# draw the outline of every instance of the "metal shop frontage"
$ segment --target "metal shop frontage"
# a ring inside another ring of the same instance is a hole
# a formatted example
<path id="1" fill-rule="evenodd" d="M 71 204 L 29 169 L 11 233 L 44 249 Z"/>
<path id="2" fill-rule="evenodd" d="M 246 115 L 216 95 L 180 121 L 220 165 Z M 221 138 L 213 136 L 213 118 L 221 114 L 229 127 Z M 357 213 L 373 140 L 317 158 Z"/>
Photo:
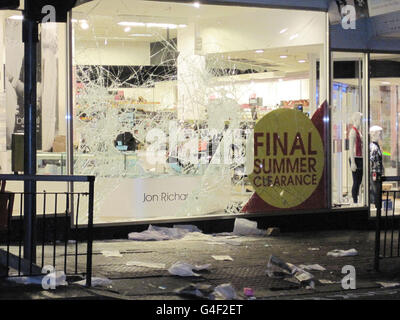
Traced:
<path id="1" fill-rule="evenodd" d="M 67 24 L 51 23 L 41 24 L 39 32 L 37 79 L 37 175 L 95 175 L 94 226 L 121 230 L 152 223 L 230 221 L 237 217 L 268 219 L 270 225 L 300 227 L 315 223 L 325 227 L 343 220 L 351 227 L 359 227 L 374 215 L 375 184 L 377 175 L 399 176 L 400 46 L 397 21 L 400 14 L 400 5 L 377 0 L 361 1 L 276 1 L 272 0 L 234 1 L 126 1 L 94 0 L 75 7 L 69 15 Z M 22 17 L 20 11 L 1 11 L 1 59 L 6 75 L 1 77 L 0 172 L 6 174 L 22 171 L 18 163 L 24 158 L 17 144 L 24 130 Z M 52 184 L 56 192 L 70 191 L 72 186 L 61 182 Z M 6 190 L 17 193 L 18 185 L 10 181 Z M 38 182 L 37 190 L 47 190 L 46 182 Z M 82 215 L 76 219 L 78 224 L 85 224 L 87 217 Z M 75 193 L 86 192 L 78 185 L 73 185 Z M 45 208 L 37 201 L 37 216 Z M 18 216 L 20 203 L 14 203 L 13 209 Z M 397 184 L 389 184 L 383 188 L 396 190 Z M 58 207 L 50 198 L 47 206 Z M 70 211 L 74 213 L 77 203 L 72 203 Z"/>

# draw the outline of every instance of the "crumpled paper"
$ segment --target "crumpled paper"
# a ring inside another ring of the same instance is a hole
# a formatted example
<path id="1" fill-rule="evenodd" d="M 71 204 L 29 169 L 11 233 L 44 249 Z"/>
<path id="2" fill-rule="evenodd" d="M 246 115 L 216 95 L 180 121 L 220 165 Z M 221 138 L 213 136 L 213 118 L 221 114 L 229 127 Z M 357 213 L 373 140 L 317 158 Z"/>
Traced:
<path id="1" fill-rule="evenodd" d="M 197 277 L 201 275 L 194 272 L 193 271 L 193 270 L 197 271 L 206 270 L 211 266 L 210 264 L 200 265 L 193 265 L 188 263 L 177 261 L 179 262 L 174 263 L 168 270 L 169 274 L 185 277 L 191 276 L 195 276 Z"/>

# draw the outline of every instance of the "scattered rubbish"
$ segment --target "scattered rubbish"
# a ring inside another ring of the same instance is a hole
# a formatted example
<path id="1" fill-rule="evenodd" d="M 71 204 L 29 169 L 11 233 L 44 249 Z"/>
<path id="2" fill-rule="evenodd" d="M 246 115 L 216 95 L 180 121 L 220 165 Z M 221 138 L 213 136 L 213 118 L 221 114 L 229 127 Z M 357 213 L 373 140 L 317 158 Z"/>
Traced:
<path id="1" fill-rule="evenodd" d="M 338 283 L 330 280 L 322 279 L 317 280 L 322 284 L 333 284 Z"/>
<path id="2" fill-rule="evenodd" d="M 123 257 L 123 255 L 118 251 L 103 251 L 101 252 L 104 256 L 109 257 Z"/>
<path id="3" fill-rule="evenodd" d="M 251 288 L 245 288 L 244 287 L 243 292 L 246 297 L 253 297 L 254 295 L 254 290 Z"/>
<path id="4" fill-rule="evenodd" d="M 266 232 L 266 235 L 269 236 L 275 236 L 279 234 L 280 234 L 280 229 L 275 227 L 271 227 L 273 228 L 268 228 Z"/>
<path id="5" fill-rule="evenodd" d="M 326 269 L 318 264 L 306 265 L 302 265 L 304 264 L 300 265 L 299 264 L 299 268 L 306 270 L 315 271 L 325 271 Z"/>
<path id="6" fill-rule="evenodd" d="M 200 276 L 200 274 L 194 273 L 193 270 L 197 271 L 206 270 L 211 266 L 210 264 L 202 265 L 197 265 L 195 266 L 188 263 L 180 262 L 178 261 L 169 268 L 167 271 L 173 275 L 184 276 L 196 276 L 196 277 Z"/>
<path id="7" fill-rule="evenodd" d="M 162 290 L 166 290 L 166 287 L 162 286 L 157 287 Z"/>
<path id="8" fill-rule="evenodd" d="M 271 247 L 271 245 L 269 244 L 265 244 L 264 247 Z"/>
<path id="9" fill-rule="evenodd" d="M 307 284 L 306 289 L 315 289 L 315 285 L 314 281 L 310 281 L 308 285 Z"/>
<path id="10" fill-rule="evenodd" d="M 378 284 L 385 288 L 390 288 L 399 287 L 400 285 L 400 283 L 396 282 L 390 283 L 392 282 L 377 282 L 377 284 Z"/>
<path id="11" fill-rule="evenodd" d="M 66 280 L 66 276 L 64 272 L 62 271 L 57 271 L 54 276 L 54 273 L 50 273 L 46 275 L 37 276 L 15 277 L 8 277 L 7 280 L 18 284 L 31 285 L 31 284 L 36 285 L 42 285 L 43 281 L 47 284 L 51 286 L 53 284 L 57 287 L 58 286 L 67 286 L 68 284 Z M 51 282 L 55 280 L 55 282 L 53 283 Z M 55 275 L 55 279 L 54 278 L 52 279 Z"/>
<path id="12" fill-rule="evenodd" d="M 309 251 L 318 251 L 321 249 L 319 248 L 308 248 Z"/>
<path id="13" fill-rule="evenodd" d="M 308 286 L 313 287 L 312 281 L 314 277 L 313 275 L 299 267 L 294 265 L 290 263 L 287 263 L 274 256 L 271 255 L 267 265 L 267 275 L 272 278 L 280 278 L 292 282 L 297 283 L 304 286 Z"/>
<path id="14" fill-rule="evenodd" d="M 164 227 L 160 227 L 149 225 L 148 229 L 142 232 L 133 232 L 128 234 L 128 240 L 145 241 L 151 241 L 172 240 L 181 239 L 189 233 L 201 233 L 201 230 L 195 226 L 191 225 L 174 225 L 173 228 Z"/>
<path id="15" fill-rule="evenodd" d="M 261 230 L 257 228 L 257 223 L 256 221 L 252 221 L 242 218 L 236 218 L 234 224 L 233 234 L 236 235 L 240 235 L 244 236 L 251 235 L 257 235 L 257 236 L 266 234 L 265 230 Z"/>
<path id="16" fill-rule="evenodd" d="M 125 264 L 128 266 L 133 266 L 144 267 L 158 269 L 165 269 L 166 267 L 166 265 L 162 263 L 153 263 L 149 262 L 135 261 L 129 261 Z"/>
<path id="17" fill-rule="evenodd" d="M 328 256 L 339 257 L 351 256 L 355 256 L 359 254 L 358 253 L 357 250 L 353 248 L 353 249 L 346 250 L 342 250 L 336 249 L 331 251 L 327 253 Z"/>
<path id="18" fill-rule="evenodd" d="M 202 284 L 194 284 L 192 283 L 185 287 L 178 289 L 177 288 L 174 292 L 180 295 L 191 296 L 195 296 L 193 297 L 208 299 L 213 300 L 214 296 L 212 295 L 214 287 L 212 285 Z"/>
<path id="19" fill-rule="evenodd" d="M 218 300 L 230 300 L 237 299 L 236 291 L 235 290 L 230 283 L 225 283 L 227 284 L 222 284 L 216 287 L 214 290 L 213 294 L 215 295 L 215 299 Z"/>
<path id="20" fill-rule="evenodd" d="M 231 256 L 223 255 L 212 255 L 212 256 L 215 260 L 222 261 L 233 261 L 233 258 L 229 257 Z"/>
<path id="21" fill-rule="evenodd" d="M 113 281 L 107 278 L 97 277 L 92 277 L 91 280 L 91 286 L 94 287 L 106 287 L 111 286 L 112 282 Z M 76 282 L 73 283 L 76 284 L 84 286 L 86 285 L 86 279 Z"/>

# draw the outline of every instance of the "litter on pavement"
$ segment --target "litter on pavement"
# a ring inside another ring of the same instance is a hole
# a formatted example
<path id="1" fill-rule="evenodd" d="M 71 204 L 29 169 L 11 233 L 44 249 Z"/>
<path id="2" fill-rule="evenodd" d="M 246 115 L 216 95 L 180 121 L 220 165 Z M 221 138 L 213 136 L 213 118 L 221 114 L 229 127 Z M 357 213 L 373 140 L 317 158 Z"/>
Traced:
<path id="1" fill-rule="evenodd" d="M 275 236 L 279 234 L 280 234 L 280 229 L 275 227 L 273 228 L 268 228 L 266 232 L 266 235 L 269 236 Z"/>
<path id="2" fill-rule="evenodd" d="M 308 248 L 309 251 L 318 251 L 321 249 L 319 248 Z"/>
<path id="3" fill-rule="evenodd" d="M 100 253 L 106 257 L 123 257 L 123 255 L 118 251 L 107 251 L 105 250 Z"/>
<path id="4" fill-rule="evenodd" d="M 213 293 L 215 297 L 216 300 L 230 300 L 237 299 L 236 291 L 230 283 L 225 283 L 227 284 L 222 284 L 220 285 L 215 288 Z"/>
<path id="5" fill-rule="evenodd" d="M 166 265 L 162 263 L 143 262 L 141 261 L 129 261 L 125 264 L 128 266 L 134 266 L 150 268 L 159 269 L 165 269 L 166 267 Z"/>
<path id="6" fill-rule="evenodd" d="M 57 287 L 58 286 L 67 286 L 68 284 L 66 280 L 66 276 L 64 272 L 62 271 L 58 271 L 54 273 L 50 273 L 46 275 L 36 276 L 15 277 L 11 277 L 5 278 L 9 281 L 20 284 L 29 285 L 33 284 L 34 285 L 43 285 L 44 281 L 46 284 L 51 286 L 53 284 Z M 52 281 L 56 282 L 52 283 Z"/>
<path id="7" fill-rule="evenodd" d="M 400 283 L 396 282 L 377 282 L 377 284 L 378 284 L 385 288 L 390 288 L 399 287 L 400 285 Z"/>
<path id="8" fill-rule="evenodd" d="M 169 273 L 173 275 L 181 276 L 185 277 L 190 276 L 195 276 L 197 277 L 201 275 L 196 273 L 192 270 L 199 271 L 206 270 L 211 266 L 210 264 L 202 265 L 193 265 L 191 264 L 178 261 L 178 262 L 174 263 L 168 270 Z"/>
<path id="9" fill-rule="evenodd" d="M 145 241 L 150 241 L 171 240 L 182 239 L 186 234 L 194 232 L 200 232 L 202 231 L 195 226 L 191 225 L 175 225 L 171 228 L 165 227 L 160 227 L 149 225 L 148 229 L 142 232 L 133 232 L 128 234 L 128 240 Z"/>
<path id="10" fill-rule="evenodd" d="M 174 292 L 180 295 L 189 296 L 193 296 L 197 298 L 201 298 L 213 300 L 214 296 L 212 295 L 214 287 L 212 285 L 202 284 L 194 284 L 192 283 L 185 287 L 174 290 Z"/>
<path id="11" fill-rule="evenodd" d="M 212 255 L 212 259 L 213 258 L 218 261 L 233 261 L 233 258 L 229 257 L 231 256 L 225 255 Z"/>
<path id="12" fill-rule="evenodd" d="M 260 236 L 261 235 L 265 236 L 266 235 L 266 231 L 257 228 L 257 222 L 255 221 L 251 221 L 247 219 L 241 218 L 236 218 L 234 224 L 234 228 L 232 233 L 235 235 L 239 235 L 243 236 L 252 235 Z"/>
<path id="13" fill-rule="evenodd" d="M 271 255 L 268 262 L 267 267 L 267 275 L 272 278 L 279 278 L 297 283 L 306 286 L 313 286 L 313 280 L 314 276 L 308 272 L 290 263 L 287 263 L 274 256 Z"/>
<path id="14" fill-rule="evenodd" d="M 305 265 L 301 264 L 300 266 L 299 264 L 299 268 L 304 269 L 302 270 L 317 271 L 325 271 L 326 269 L 318 264 Z"/>
<path id="15" fill-rule="evenodd" d="M 245 288 L 244 287 L 243 292 L 246 297 L 253 297 L 254 295 L 254 290 L 251 288 Z"/>
<path id="16" fill-rule="evenodd" d="M 328 256 L 339 257 L 351 256 L 355 256 L 358 255 L 358 251 L 357 250 L 353 248 L 353 249 L 346 250 L 342 250 L 336 249 L 331 251 L 327 253 Z"/>
<path id="17" fill-rule="evenodd" d="M 91 280 L 91 286 L 94 287 L 108 287 L 108 286 L 112 285 L 112 280 L 108 279 L 109 278 L 96 277 L 92 277 Z M 86 279 L 79 281 L 73 283 L 76 284 L 84 286 L 86 285 Z"/>

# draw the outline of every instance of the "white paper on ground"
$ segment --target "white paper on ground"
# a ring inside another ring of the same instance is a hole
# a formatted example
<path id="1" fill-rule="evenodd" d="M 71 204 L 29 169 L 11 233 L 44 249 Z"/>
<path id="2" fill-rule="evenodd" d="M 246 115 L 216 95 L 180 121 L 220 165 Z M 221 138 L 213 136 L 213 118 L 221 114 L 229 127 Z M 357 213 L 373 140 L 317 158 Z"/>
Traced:
<path id="1" fill-rule="evenodd" d="M 225 255 L 212 255 L 212 258 L 216 259 L 214 260 L 223 261 L 233 261 L 233 258 L 229 257 L 231 256 Z"/>
<path id="2" fill-rule="evenodd" d="M 232 285 L 229 283 L 225 283 L 227 284 L 222 284 L 216 287 L 213 292 L 217 300 L 223 299 L 224 300 L 229 300 L 236 299 L 237 297 L 236 292 Z"/>
<path id="3" fill-rule="evenodd" d="M 129 261 L 125 264 L 129 266 L 135 266 L 151 268 L 158 269 L 165 269 L 166 267 L 166 265 L 162 263 L 143 262 L 141 262 L 143 261 Z"/>
<path id="4" fill-rule="evenodd" d="M 318 251 L 321 249 L 319 248 L 308 248 L 309 251 Z"/>
<path id="5" fill-rule="evenodd" d="M 300 266 L 299 264 L 299 268 L 303 269 L 304 270 L 310 270 L 321 271 L 325 271 L 326 269 L 320 265 L 319 264 L 305 265 L 301 264 Z"/>
<path id="6" fill-rule="evenodd" d="M 92 287 L 101 286 L 109 286 L 112 284 L 112 280 L 108 279 L 109 278 L 96 277 L 92 277 L 91 279 L 91 283 Z M 86 279 L 76 282 L 73 283 L 76 284 L 84 286 L 86 285 Z"/>
<path id="7" fill-rule="evenodd" d="M 258 235 L 256 236 L 262 235 L 266 235 L 266 231 L 265 230 L 261 230 L 257 228 L 257 222 L 242 218 L 236 218 L 234 224 L 233 234 L 236 235 Z"/>
<path id="8" fill-rule="evenodd" d="M 202 232 L 196 226 L 188 225 L 176 225 L 172 228 L 164 227 L 160 227 L 149 225 L 148 229 L 142 232 L 133 232 L 128 234 L 128 240 L 145 241 L 151 241 L 172 240 L 181 239 L 189 233 L 198 232 Z"/>
<path id="9" fill-rule="evenodd" d="M 191 264 L 178 261 L 178 262 L 174 263 L 168 270 L 169 273 L 173 275 L 184 276 L 182 277 L 189 276 L 200 276 L 200 274 L 194 273 L 193 270 L 199 271 L 208 269 L 210 266 L 210 264 L 202 265 L 193 265 Z"/>
<path id="10" fill-rule="evenodd" d="M 398 287 L 400 286 L 400 283 L 396 282 L 392 283 L 388 282 L 377 282 L 377 284 L 378 284 L 385 288 Z"/>
<path id="11" fill-rule="evenodd" d="M 327 253 L 328 256 L 339 257 L 351 256 L 355 256 L 358 255 L 358 251 L 357 250 L 353 248 L 353 249 L 346 250 L 342 250 L 336 249 L 331 251 Z"/>
<path id="12" fill-rule="evenodd" d="M 319 279 L 318 281 L 323 284 L 333 284 L 338 283 L 330 280 L 323 279 Z"/>
<path id="13" fill-rule="evenodd" d="M 102 254 L 103 255 L 107 257 L 123 257 L 123 255 L 118 251 L 107 251 L 105 250 L 101 252 Z"/>
<path id="14" fill-rule="evenodd" d="M 51 278 L 52 274 L 46 274 L 48 275 L 36 276 L 12 277 L 8 277 L 7 280 L 10 281 L 20 284 L 24 284 L 27 285 L 31 284 L 42 285 L 42 282 L 45 276 L 47 276 L 48 281 L 48 284 L 51 284 Z M 64 272 L 62 271 L 57 271 L 55 274 L 55 283 L 56 287 L 59 286 L 67 286 L 68 284 L 66 280 L 66 276 Z"/>

